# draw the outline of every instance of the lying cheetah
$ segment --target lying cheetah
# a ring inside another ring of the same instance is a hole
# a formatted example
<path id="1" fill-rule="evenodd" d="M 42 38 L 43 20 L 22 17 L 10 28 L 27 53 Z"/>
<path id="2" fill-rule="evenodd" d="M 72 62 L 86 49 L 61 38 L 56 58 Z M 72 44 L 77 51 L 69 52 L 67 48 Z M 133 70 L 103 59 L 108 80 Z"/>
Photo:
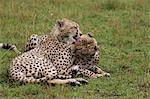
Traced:
<path id="1" fill-rule="evenodd" d="M 103 76 L 110 76 L 110 74 L 105 72 L 102 70 L 97 66 L 99 62 L 99 48 L 95 39 L 89 34 L 87 35 L 82 35 L 80 38 L 80 43 L 76 44 L 75 47 L 76 51 L 75 49 L 75 56 L 76 58 L 74 64 L 75 65 L 79 66 L 79 70 L 82 75 L 87 76 L 91 78 L 95 78 Z M 88 70 L 92 68 L 95 68 L 95 71 Z"/>
<path id="2" fill-rule="evenodd" d="M 74 22 L 71 21 L 67 22 L 63 20 L 62 21 L 58 21 L 52 30 L 52 32 L 48 34 L 48 36 L 45 41 L 41 42 L 39 46 L 31 50 L 26 52 L 19 56 L 14 59 L 13 60 L 10 66 L 10 74 L 12 78 L 12 79 L 24 82 L 40 82 L 45 81 L 49 83 L 66 83 L 73 82 L 76 84 L 80 84 L 80 82 L 87 82 L 87 81 L 81 78 L 67 79 L 63 80 L 57 78 L 71 78 L 72 76 L 72 74 L 66 74 L 72 72 L 68 72 L 66 71 L 71 71 L 72 67 L 71 67 L 75 58 L 74 57 L 75 45 L 78 40 L 80 33 L 77 28 L 78 24 Z M 70 23 L 69 25 L 67 24 Z"/>

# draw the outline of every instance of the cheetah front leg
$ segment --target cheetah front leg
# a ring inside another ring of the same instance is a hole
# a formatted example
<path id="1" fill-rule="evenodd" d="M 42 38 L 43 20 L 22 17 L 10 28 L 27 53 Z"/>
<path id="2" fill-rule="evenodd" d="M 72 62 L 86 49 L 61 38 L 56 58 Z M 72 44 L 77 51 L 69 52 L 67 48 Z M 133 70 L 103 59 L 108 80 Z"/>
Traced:
<path id="1" fill-rule="evenodd" d="M 92 66 L 97 69 L 96 70 L 95 72 L 99 74 L 103 74 L 101 75 L 104 76 L 110 77 L 110 74 L 104 71 L 100 68 L 96 66 Z"/>
<path id="2" fill-rule="evenodd" d="M 82 84 L 75 79 L 54 79 L 52 80 L 48 80 L 47 83 L 50 84 L 72 84 L 80 86 Z"/>
<path id="3" fill-rule="evenodd" d="M 69 75 L 73 76 L 71 77 L 76 77 L 80 74 L 81 74 L 88 77 L 93 78 L 95 78 L 103 76 L 102 74 L 96 74 L 93 72 L 87 69 L 81 68 L 82 67 L 78 65 L 74 65 L 72 66 L 68 69 L 66 70 L 66 74 Z M 82 78 L 81 77 L 81 79 L 82 79 Z"/>
<path id="4" fill-rule="evenodd" d="M 70 79 L 58 79 L 48 80 L 47 83 L 50 84 L 68 84 L 81 86 L 79 85 L 83 84 L 87 84 L 88 82 L 88 81 L 82 78 L 72 78 Z"/>
<path id="5" fill-rule="evenodd" d="M 79 71 L 82 75 L 86 76 L 90 78 L 94 78 L 103 77 L 103 74 L 97 74 L 87 69 L 82 68 L 81 67 Z"/>

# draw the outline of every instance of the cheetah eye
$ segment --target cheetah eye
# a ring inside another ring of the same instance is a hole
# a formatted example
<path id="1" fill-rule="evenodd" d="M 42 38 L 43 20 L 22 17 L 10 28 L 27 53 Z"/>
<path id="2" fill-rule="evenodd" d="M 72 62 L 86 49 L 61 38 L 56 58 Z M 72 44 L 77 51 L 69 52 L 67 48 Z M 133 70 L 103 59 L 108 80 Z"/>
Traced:
<path id="1" fill-rule="evenodd" d="M 80 36 L 84 35 L 80 33 Z"/>
<path id="2" fill-rule="evenodd" d="M 77 26 L 72 26 L 71 29 L 77 29 Z"/>
<path id="3" fill-rule="evenodd" d="M 88 48 L 91 48 L 91 45 L 87 45 Z"/>
<path id="4" fill-rule="evenodd" d="M 74 26 L 75 29 L 78 29 L 76 28 L 78 27 Z"/>
<path id="5" fill-rule="evenodd" d="M 82 42 L 81 40 L 80 45 L 83 46 L 84 44 L 83 40 Z"/>

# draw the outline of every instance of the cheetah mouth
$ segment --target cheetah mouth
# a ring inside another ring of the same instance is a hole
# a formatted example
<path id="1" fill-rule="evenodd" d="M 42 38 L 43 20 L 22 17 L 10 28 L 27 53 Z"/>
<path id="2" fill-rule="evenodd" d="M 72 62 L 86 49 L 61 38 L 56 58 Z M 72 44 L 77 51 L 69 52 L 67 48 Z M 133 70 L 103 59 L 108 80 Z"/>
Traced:
<path id="1" fill-rule="evenodd" d="M 75 40 L 72 44 L 79 45 L 80 43 L 80 38 L 76 39 Z"/>

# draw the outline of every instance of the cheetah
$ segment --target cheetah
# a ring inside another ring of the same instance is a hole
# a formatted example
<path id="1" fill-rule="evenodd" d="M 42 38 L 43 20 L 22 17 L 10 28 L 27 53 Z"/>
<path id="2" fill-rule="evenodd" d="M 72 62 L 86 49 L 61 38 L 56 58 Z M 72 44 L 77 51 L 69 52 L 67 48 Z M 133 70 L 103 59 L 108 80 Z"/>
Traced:
<path id="1" fill-rule="evenodd" d="M 41 42 L 40 41 L 40 46 L 36 47 L 35 48 L 24 53 L 13 59 L 11 64 L 10 65 L 10 73 L 11 77 L 13 80 L 17 80 L 23 82 L 33 83 L 44 82 L 60 84 L 63 83 L 68 83 L 72 82 L 79 85 L 83 82 L 87 82 L 88 81 L 82 78 L 72 78 L 72 74 L 66 74 L 72 72 L 68 72 L 66 71 L 71 71 L 72 67 L 71 67 L 75 58 L 74 57 L 74 53 L 76 41 L 77 43 L 80 36 L 80 33 L 77 27 L 78 27 L 78 24 L 74 22 L 70 21 L 62 20 L 57 22 L 51 32 L 51 33 L 48 34 L 48 36 L 45 41 Z M 61 78 L 65 78 L 64 80 Z"/>
<path id="2" fill-rule="evenodd" d="M 41 35 L 41 36 L 36 34 L 32 34 L 28 39 L 24 49 L 24 52 L 26 52 L 30 50 L 35 48 L 35 47 L 39 46 L 41 42 L 43 42 L 47 39 L 48 35 L 49 34 Z M 79 25 L 72 21 L 64 18 L 65 19 L 62 19 L 64 23 L 61 22 L 60 25 L 64 25 L 62 24 L 67 25 L 64 27 L 68 27 L 72 26 L 73 27 L 71 27 L 69 31 L 66 32 L 76 32 L 80 34 L 81 36 L 82 34 L 82 33 L 79 28 Z M 68 43 L 73 40 L 71 37 L 67 37 L 70 35 L 63 36 L 60 32 L 57 32 L 58 31 L 57 28 L 54 27 L 52 30 L 52 31 L 56 31 L 52 34 L 56 36 L 57 36 L 59 40 L 64 41 Z M 59 31 L 65 32 L 66 31 L 62 29 L 62 30 Z M 71 23 L 76 24 L 74 26 L 71 25 L 73 24 Z M 62 39 L 64 40 L 61 40 Z"/>
<path id="3" fill-rule="evenodd" d="M 74 70 L 79 73 L 78 70 L 80 70 L 81 74 L 84 74 L 82 75 L 87 76 L 91 78 L 95 78 L 103 76 L 110 76 L 110 74 L 105 72 L 98 67 L 96 66 L 99 62 L 99 48 L 98 48 L 96 40 L 91 36 L 92 35 L 88 33 L 88 35 L 82 35 L 81 31 L 80 33 L 81 39 L 80 37 L 81 43 L 80 42 L 78 46 L 77 44 L 75 50 L 76 48 L 75 56 L 76 54 L 76 59 L 73 65 L 75 66 L 80 66 L 79 68 L 81 69 Z M 39 41 L 42 42 L 47 38 L 47 35 L 45 35 L 39 36 L 34 34 L 29 37 L 31 38 L 29 38 L 25 48 L 26 52 L 27 51 L 36 47 L 39 46 Z M 95 73 L 89 70 L 90 69 L 92 68 L 93 70 L 93 68 L 96 69 Z M 73 74 L 76 75 L 76 73 Z M 79 67 L 75 67 L 77 68 Z M 70 72 L 72 72 L 71 70 Z M 89 46 L 91 47 L 88 47 Z"/>
<path id="4" fill-rule="evenodd" d="M 91 34 L 87 34 L 89 35 L 84 35 L 80 36 L 80 43 L 76 44 L 75 47 L 76 51 L 75 49 L 75 56 L 76 58 L 74 62 L 74 65 L 79 66 L 79 71 L 82 75 L 92 78 L 94 78 L 106 76 L 110 76 L 110 74 L 102 70 L 97 66 L 99 62 L 100 58 L 99 56 L 100 52 L 99 47 L 98 47 L 96 39 L 91 36 Z M 91 68 L 95 68 L 95 71 L 90 70 Z"/>

